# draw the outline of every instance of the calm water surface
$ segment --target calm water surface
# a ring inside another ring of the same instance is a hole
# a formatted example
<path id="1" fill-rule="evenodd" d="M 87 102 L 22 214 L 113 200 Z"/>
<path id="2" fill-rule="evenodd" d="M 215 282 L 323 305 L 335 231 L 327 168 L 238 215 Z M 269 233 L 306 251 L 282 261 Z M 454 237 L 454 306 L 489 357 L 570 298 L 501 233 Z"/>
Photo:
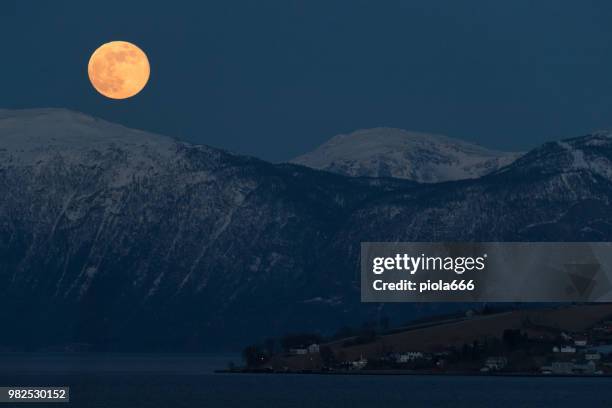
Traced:
<path id="1" fill-rule="evenodd" d="M 40 386 L 48 385 L 71 386 L 71 407 L 111 407 L 115 408 L 152 407 L 166 408 L 185 407 L 227 408 L 262 407 L 348 407 L 352 408 L 371 407 L 393 408 L 398 407 L 497 407 L 612 407 L 612 378 L 537 378 L 481 377 L 403 376 L 331 376 L 309 375 L 228 375 L 211 373 L 214 368 L 224 368 L 229 360 L 237 361 L 236 356 L 134 355 L 78 355 L 46 354 L 42 355 L 0 355 L 0 385 Z M 57 408 L 63 404 L 35 404 L 31 407 L 53 406 Z"/>

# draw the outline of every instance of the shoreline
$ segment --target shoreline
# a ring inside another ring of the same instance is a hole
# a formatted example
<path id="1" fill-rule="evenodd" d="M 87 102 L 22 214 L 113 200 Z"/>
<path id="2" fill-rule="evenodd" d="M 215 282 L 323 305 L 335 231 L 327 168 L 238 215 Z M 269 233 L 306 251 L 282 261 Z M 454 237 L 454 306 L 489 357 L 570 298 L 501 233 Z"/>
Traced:
<path id="1" fill-rule="evenodd" d="M 234 370 L 224 369 L 213 370 L 215 374 L 241 374 L 296 375 L 332 375 L 361 376 L 365 375 L 394 376 L 444 376 L 467 377 L 517 377 L 566 378 L 612 378 L 612 374 L 553 374 L 509 372 L 505 373 L 489 373 L 467 372 L 442 372 L 420 371 L 396 370 L 277 370 L 255 369 L 236 369 Z"/>

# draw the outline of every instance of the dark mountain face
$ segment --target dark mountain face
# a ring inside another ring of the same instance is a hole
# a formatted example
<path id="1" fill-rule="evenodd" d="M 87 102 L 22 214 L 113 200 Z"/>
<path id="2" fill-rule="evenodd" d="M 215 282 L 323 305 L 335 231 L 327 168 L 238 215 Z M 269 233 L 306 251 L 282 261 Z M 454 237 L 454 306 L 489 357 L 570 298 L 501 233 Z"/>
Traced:
<path id="1" fill-rule="evenodd" d="M 505 240 L 510 241 L 544 240 L 548 241 L 609 240 L 612 233 L 611 139 L 601 134 L 545 145 L 494 174 L 474 180 L 427 185 L 398 180 L 348 178 L 292 165 L 275 165 L 132 130 L 70 112 L 46 111 L 0 112 L 0 316 L 7 328 L 1 343 L 12 345 L 27 343 L 34 347 L 73 342 L 90 342 L 100 348 L 179 349 L 239 346 L 264 336 L 305 329 L 329 330 L 385 314 L 406 320 L 435 306 L 359 304 L 359 243 L 365 241 Z"/>

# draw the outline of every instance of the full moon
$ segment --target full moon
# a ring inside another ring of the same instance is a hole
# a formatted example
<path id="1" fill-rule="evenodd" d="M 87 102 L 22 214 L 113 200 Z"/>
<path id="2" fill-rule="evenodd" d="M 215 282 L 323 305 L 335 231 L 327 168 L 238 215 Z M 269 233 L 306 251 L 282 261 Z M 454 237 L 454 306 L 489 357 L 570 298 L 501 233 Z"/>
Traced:
<path id="1" fill-rule="evenodd" d="M 88 76 L 93 86 L 100 94 L 113 99 L 125 99 L 136 95 L 145 87 L 150 75 L 150 66 L 146 54 L 138 47 L 131 43 L 123 41 L 114 41 L 102 45 L 91 55 L 88 66 Z"/>

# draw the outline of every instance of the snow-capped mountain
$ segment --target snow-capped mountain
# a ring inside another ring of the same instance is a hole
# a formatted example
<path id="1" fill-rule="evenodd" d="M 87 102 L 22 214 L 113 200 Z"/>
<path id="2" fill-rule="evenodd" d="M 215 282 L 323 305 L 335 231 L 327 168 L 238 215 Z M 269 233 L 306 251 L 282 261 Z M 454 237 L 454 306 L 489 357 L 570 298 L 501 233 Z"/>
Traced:
<path id="1" fill-rule="evenodd" d="M 445 181 L 476 178 L 492 172 L 514 161 L 521 153 L 510 153 L 491 150 L 466 142 L 444 136 L 406 131 L 401 129 L 387 128 L 374 128 L 335 136 L 315 150 L 296 158 L 291 162 L 313 168 L 350 176 L 391 177 L 406 179 L 424 183 L 432 183 Z"/>
<path id="2" fill-rule="evenodd" d="M 9 328 L 0 338 L 0 345 L 49 345 L 83 341 L 114 349 L 181 349 L 217 345 L 238 347 L 254 339 L 296 330 L 330 330 L 385 315 L 401 319 L 441 306 L 401 304 L 383 306 L 359 303 L 359 246 L 362 241 L 577 241 L 608 241 L 612 239 L 612 138 L 605 132 L 543 145 L 500 170 L 480 178 L 437 184 L 421 184 L 394 178 L 352 178 L 290 164 L 274 164 L 127 128 L 66 110 L 0 111 L 0 321 Z"/>
<path id="3" fill-rule="evenodd" d="M 285 165 L 275 166 L 262 161 L 135 130 L 65 110 L 47 109 L 0 112 L 0 320 L 16 329 L 2 336 L 0 343 L 22 344 L 29 327 L 50 329 L 42 340 L 51 343 L 72 341 L 128 343 L 156 347 L 193 342 L 196 347 L 211 343 L 241 345 L 245 331 L 258 335 L 255 329 L 265 318 L 267 330 L 283 332 L 293 324 L 297 330 L 308 318 L 306 312 L 318 307 L 341 309 L 342 300 L 323 307 L 311 298 L 330 299 L 329 290 L 322 290 L 321 276 L 314 273 L 315 258 L 311 255 L 325 245 L 344 214 L 375 188 L 361 182 L 349 183 L 342 177 L 331 175 L 320 176 L 304 168 Z"/>

